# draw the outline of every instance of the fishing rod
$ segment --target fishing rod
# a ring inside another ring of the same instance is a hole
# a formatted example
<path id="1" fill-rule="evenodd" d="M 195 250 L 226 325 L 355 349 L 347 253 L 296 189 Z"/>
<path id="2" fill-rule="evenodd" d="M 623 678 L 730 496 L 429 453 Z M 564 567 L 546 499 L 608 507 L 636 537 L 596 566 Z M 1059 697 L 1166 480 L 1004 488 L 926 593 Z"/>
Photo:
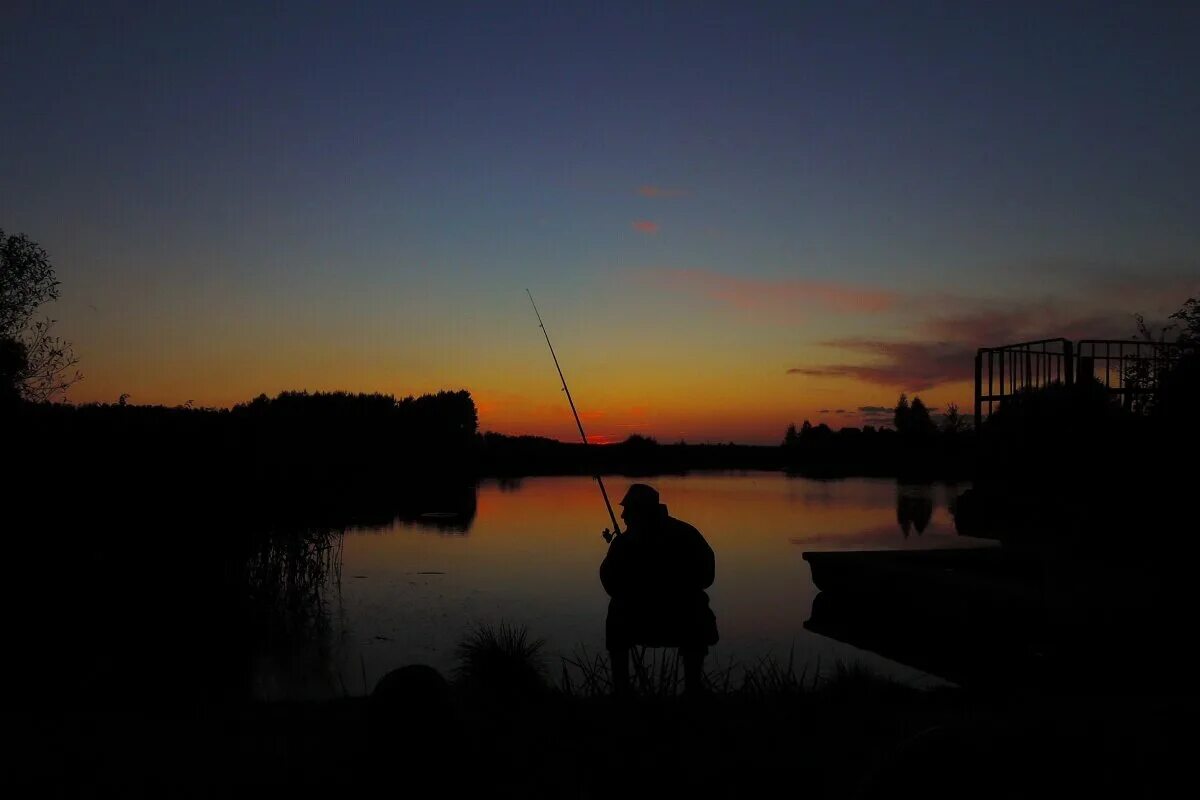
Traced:
<path id="1" fill-rule="evenodd" d="M 585 446 L 589 444 L 571 395 L 544 324 L 529 289 L 526 290 L 529 296 L 539 323 L 544 335 L 562 384 L 562 388 L 566 395 L 575 419 L 582 441 Z M 601 476 L 598 472 L 593 477 L 597 481 L 613 526 L 611 531 L 606 528 L 602 534 L 606 542 L 611 542 L 615 536 L 619 536 L 621 532 L 614 512 Z"/>

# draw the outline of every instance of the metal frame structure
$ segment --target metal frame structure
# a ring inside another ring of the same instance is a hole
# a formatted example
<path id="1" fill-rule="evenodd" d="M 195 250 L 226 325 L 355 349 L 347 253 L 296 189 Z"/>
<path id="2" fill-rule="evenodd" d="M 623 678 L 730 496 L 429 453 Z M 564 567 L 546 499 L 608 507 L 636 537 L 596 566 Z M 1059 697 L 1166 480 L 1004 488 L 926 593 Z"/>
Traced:
<path id="1" fill-rule="evenodd" d="M 1169 366 L 1179 347 L 1173 343 L 1132 340 L 1087 339 L 1075 342 L 1060 337 L 978 349 L 975 359 L 975 390 L 974 407 L 976 428 L 992 413 L 997 403 L 1023 389 L 1043 387 L 1056 382 L 1071 385 L 1085 376 L 1097 379 L 1109 393 L 1120 397 L 1126 408 L 1137 409 L 1144 398 L 1156 392 L 1158 376 Z"/>

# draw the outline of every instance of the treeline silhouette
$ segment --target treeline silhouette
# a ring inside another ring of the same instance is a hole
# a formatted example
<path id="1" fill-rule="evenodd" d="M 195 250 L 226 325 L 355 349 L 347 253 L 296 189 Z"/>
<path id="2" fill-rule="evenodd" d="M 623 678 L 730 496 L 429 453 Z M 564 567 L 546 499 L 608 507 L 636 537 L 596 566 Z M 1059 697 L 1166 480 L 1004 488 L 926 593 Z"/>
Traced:
<path id="1" fill-rule="evenodd" d="M 263 395 L 229 409 L 133 405 L 124 396 L 117 403 L 76 405 L 22 402 L 5 416 L 12 453 L 21 456 L 13 489 L 37 492 L 45 482 L 103 503 L 136 490 L 142 503 L 181 497 L 206 499 L 205 505 L 265 505 L 302 514 L 342 505 L 346 514 L 384 517 L 398 497 L 420 495 L 422 510 L 438 510 L 437 487 L 461 486 L 486 476 L 617 473 L 639 475 L 685 472 L 694 469 L 780 469 L 815 476 L 874 475 L 918 479 L 974 478 L 997 487 L 1023 482 L 1087 493 L 1089 481 L 1119 489 L 1111 477 L 1137 471 L 1146 481 L 1162 476 L 1167 460 L 1194 457 L 1182 444 L 1195 440 L 1200 312 L 1192 299 L 1174 316 L 1182 323 L 1175 355 L 1160 365 L 1160 374 L 1132 376 L 1158 388 L 1135 403 L 1122 402 L 1093 379 L 1024 390 L 1003 401 L 978 432 L 971 428 L 952 403 L 937 422 L 919 397 L 900 396 L 892 414 L 893 426 L 833 429 L 824 424 L 789 426 L 779 446 L 666 443 L 636 433 L 617 445 L 593 446 L 538 437 L 479 432 L 476 406 L 466 389 L 400 399 L 385 394 L 284 392 L 273 398 Z"/>
<path id="2" fill-rule="evenodd" d="M 653 438 L 635 434 L 619 444 L 600 446 L 564 442 L 542 437 L 479 433 L 477 409 L 468 390 L 458 390 L 398 399 L 389 394 L 287 391 L 273 398 L 263 395 L 228 409 L 132 404 L 125 395 L 116 403 L 65 404 L 21 403 L 11 414 L 14 448 L 25 459 L 21 477 L 32 480 L 49 473 L 76 488 L 116 482 L 164 492 L 208 493 L 213 500 L 300 497 L 304 502 L 345 496 L 359 504 L 372 495 L 402 493 L 414 485 L 426 493 L 433 484 L 459 484 L 483 477 L 618 472 L 633 475 L 680 472 L 692 469 L 778 469 L 784 465 L 779 447 L 733 444 L 660 444 Z"/>
<path id="3" fill-rule="evenodd" d="M 788 427 L 782 442 L 784 462 L 789 471 L 804 475 L 822 477 L 840 477 L 853 475 L 888 476 L 916 479 L 952 479 L 968 477 L 971 471 L 975 437 L 955 405 L 949 405 L 940 425 L 934 422 L 928 409 L 918 396 L 910 400 L 902 393 L 893 412 L 894 428 L 871 426 L 842 428 L 836 432 L 824 423 L 814 426 L 806 419 L 798 430 L 794 424 Z"/>
<path id="4" fill-rule="evenodd" d="M 435 394 L 398 399 L 382 394 L 283 392 L 273 399 L 263 395 L 228 409 L 129 404 L 124 395 L 117 404 L 23 404 L 14 415 L 14 430 L 23 456 L 47 467 L 46 458 L 52 458 L 56 473 L 97 481 L 122 476 L 159 483 L 195 482 L 200 486 L 226 491 L 326 487 L 339 490 L 415 476 L 453 477 L 465 473 L 476 445 L 477 415 L 473 401 L 467 391 L 443 391 Z"/>
<path id="5" fill-rule="evenodd" d="M 780 469 L 785 464 L 779 447 L 729 443 L 725 444 L 689 444 L 685 442 L 662 444 L 652 437 L 634 434 L 621 442 L 602 446 L 563 442 L 543 437 L 486 433 L 481 436 L 479 467 L 482 475 L 517 476 L 548 474 L 578 474 L 617 473 L 629 476 L 642 476 L 660 474 L 680 474 L 690 470 L 717 469 Z"/>

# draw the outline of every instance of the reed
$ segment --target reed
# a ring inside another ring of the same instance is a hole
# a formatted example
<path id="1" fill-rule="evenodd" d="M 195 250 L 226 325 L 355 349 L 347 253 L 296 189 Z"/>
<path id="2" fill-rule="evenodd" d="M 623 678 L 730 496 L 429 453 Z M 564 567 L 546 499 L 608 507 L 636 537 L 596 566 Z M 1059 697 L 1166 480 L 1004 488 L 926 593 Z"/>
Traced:
<path id="1" fill-rule="evenodd" d="M 857 693 L 875 694 L 880 691 L 905 690 L 905 686 L 893 679 L 876 673 L 860 663 L 838 661 L 825 671 L 818 658 L 814 664 L 797 664 L 793 647 L 784 661 L 768 654 L 748 666 L 731 659 L 706 673 L 705 683 L 712 696 L 774 702 L 790 699 L 853 695 Z M 675 648 L 635 648 L 631 651 L 632 667 L 630 679 L 633 696 L 646 699 L 663 699 L 680 695 L 684 691 L 681 660 Z M 611 665 L 605 655 L 591 653 L 581 645 L 571 657 L 562 657 L 559 681 L 555 688 L 566 697 L 590 699 L 609 695 L 612 691 Z"/>
<path id="2" fill-rule="evenodd" d="M 637 697 L 659 699 L 676 696 L 683 690 L 682 661 L 674 647 L 660 649 L 640 647 L 631 649 L 630 685 L 633 694 Z M 612 690 L 611 666 L 607 656 L 600 654 L 589 654 L 586 648 L 580 646 L 573 657 L 563 657 L 559 684 L 556 689 L 570 698 L 593 698 L 608 695 Z"/>
<path id="3" fill-rule="evenodd" d="M 545 640 L 532 638 L 525 626 L 511 625 L 502 621 L 497 624 L 482 624 L 469 631 L 457 647 L 458 666 L 455 671 L 455 682 L 466 690 L 496 695 L 525 695 L 546 690 L 546 674 L 542 651 Z"/>
<path id="4" fill-rule="evenodd" d="M 813 679 L 809 681 L 807 664 L 797 674 L 793 647 L 789 649 L 787 661 L 781 662 L 771 655 L 759 658 L 754 665 L 743 669 L 740 693 L 744 696 L 760 699 L 771 698 L 793 697 L 803 695 L 816 688 L 816 679 L 820 671 L 820 662 L 818 658 L 813 674 Z"/>

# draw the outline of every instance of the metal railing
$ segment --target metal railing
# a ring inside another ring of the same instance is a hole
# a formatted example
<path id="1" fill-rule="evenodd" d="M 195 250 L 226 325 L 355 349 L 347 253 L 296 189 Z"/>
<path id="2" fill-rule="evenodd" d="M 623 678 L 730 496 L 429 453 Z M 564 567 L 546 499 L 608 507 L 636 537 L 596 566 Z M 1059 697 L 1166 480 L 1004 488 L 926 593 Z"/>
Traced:
<path id="1" fill-rule="evenodd" d="M 975 422 L 977 427 L 994 411 L 996 404 L 1024 389 L 1043 387 L 1058 382 L 1069 385 L 1085 378 L 1095 378 L 1111 394 L 1119 397 L 1126 408 L 1137 410 L 1156 391 L 1159 377 L 1168 368 L 1178 352 L 1178 346 L 1173 343 L 1130 340 L 1081 340 L 1075 343 L 1062 337 L 978 349 L 975 360 Z"/>
<path id="2" fill-rule="evenodd" d="M 996 404 L 1021 389 L 1042 387 L 1055 382 L 1074 383 L 1074 351 L 1072 342 L 1064 338 L 1054 338 L 978 349 L 975 360 L 975 417 L 976 429 L 981 425 L 986 403 L 986 416 L 990 416 Z"/>
<path id="3" fill-rule="evenodd" d="M 1168 369 L 1179 349 L 1174 343 L 1127 340 L 1082 340 L 1076 345 L 1077 379 L 1092 377 L 1104 385 L 1109 392 L 1120 397 L 1124 406 L 1135 411 L 1144 399 L 1156 391 L 1159 376 Z"/>

